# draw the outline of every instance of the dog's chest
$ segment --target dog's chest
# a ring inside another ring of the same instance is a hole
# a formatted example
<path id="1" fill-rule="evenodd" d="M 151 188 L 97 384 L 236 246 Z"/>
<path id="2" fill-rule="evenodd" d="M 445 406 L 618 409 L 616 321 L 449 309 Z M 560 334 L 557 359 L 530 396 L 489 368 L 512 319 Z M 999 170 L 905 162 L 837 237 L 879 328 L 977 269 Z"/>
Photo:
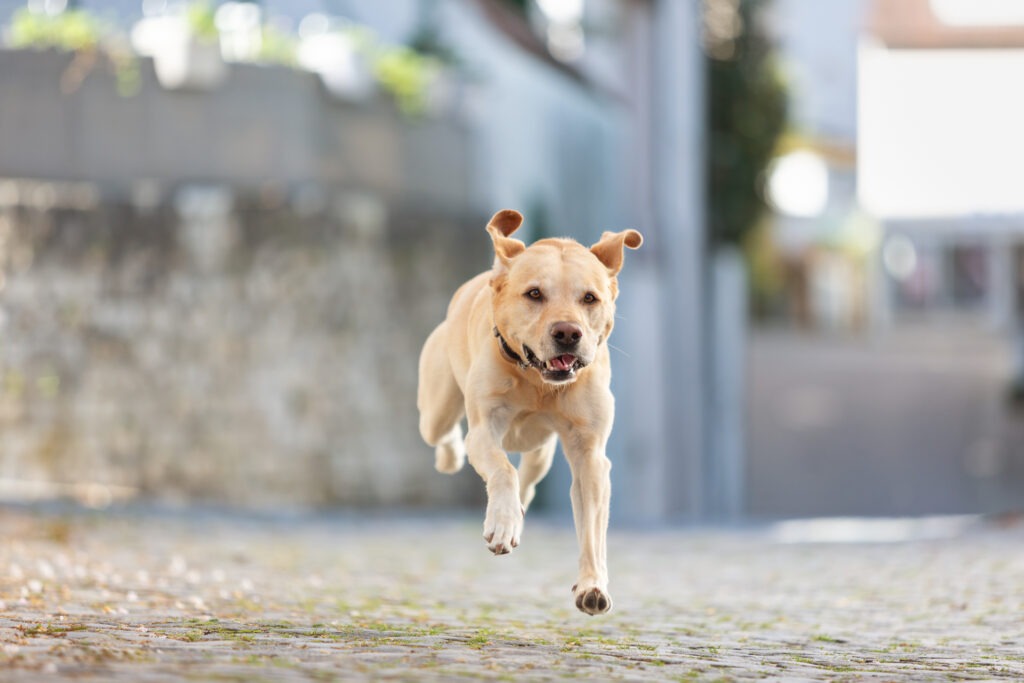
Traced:
<path id="1" fill-rule="evenodd" d="M 542 412 L 522 412 L 513 419 L 503 441 L 503 448 L 509 451 L 521 452 L 532 450 L 541 446 L 556 432 L 556 426 L 550 414 Z"/>

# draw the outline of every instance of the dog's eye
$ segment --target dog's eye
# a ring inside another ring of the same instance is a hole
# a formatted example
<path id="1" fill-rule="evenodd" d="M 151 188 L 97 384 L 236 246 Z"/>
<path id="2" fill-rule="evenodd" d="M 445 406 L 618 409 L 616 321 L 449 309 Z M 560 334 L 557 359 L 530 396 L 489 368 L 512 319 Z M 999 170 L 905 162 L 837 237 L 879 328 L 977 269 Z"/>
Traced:
<path id="1" fill-rule="evenodd" d="M 587 292 L 582 299 L 585 304 L 592 304 L 597 302 L 597 298 L 592 292 Z"/>
<path id="2" fill-rule="evenodd" d="M 534 288 L 526 292 L 526 296 L 531 299 L 538 300 L 542 299 L 542 293 L 538 288 Z"/>

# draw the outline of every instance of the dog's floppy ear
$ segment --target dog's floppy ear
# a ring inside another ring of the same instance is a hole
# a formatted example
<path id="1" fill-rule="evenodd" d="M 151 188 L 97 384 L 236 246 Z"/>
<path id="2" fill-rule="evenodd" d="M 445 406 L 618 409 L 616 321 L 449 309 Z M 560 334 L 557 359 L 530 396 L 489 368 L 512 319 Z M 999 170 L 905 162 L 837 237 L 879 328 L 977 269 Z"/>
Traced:
<path id="1" fill-rule="evenodd" d="M 523 221 L 523 216 L 515 210 L 506 209 L 496 212 L 486 228 L 493 241 L 497 263 L 507 266 L 510 260 L 524 251 L 526 247 L 524 242 L 508 237 L 517 230 Z"/>
<path id="2" fill-rule="evenodd" d="M 638 231 L 630 229 L 616 233 L 607 231 L 603 233 L 601 239 L 591 247 L 590 251 L 607 267 L 612 276 L 618 275 L 622 267 L 624 256 L 624 247 L 635 249 L 639 248 L 643 242 L 642 236 Z"/>

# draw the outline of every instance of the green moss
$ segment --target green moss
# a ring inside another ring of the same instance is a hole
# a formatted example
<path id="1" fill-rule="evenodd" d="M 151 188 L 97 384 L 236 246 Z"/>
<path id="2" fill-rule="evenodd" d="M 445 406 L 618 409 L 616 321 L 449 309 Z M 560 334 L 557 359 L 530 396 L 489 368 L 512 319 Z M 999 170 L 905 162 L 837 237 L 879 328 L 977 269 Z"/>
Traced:
<path id="1" fill-rule="evenodd" d="M 87 625 L 76 623 L 68 624 L 41 623 L 31 626 L 18 625 L 16 628 L 26 637 L 45 636 L 56 637 L 62 637 L 70 632 L 87 630 Z"/>
<path id="2" fill-rule="evenodd" d="M 495 634 L 491 629 L 479 629 L 476 634 L 475 634 L 466 641 L 467 646 L 474 649 L 482 649 L 486 646 L 492 644 L 492 639 Z"/>

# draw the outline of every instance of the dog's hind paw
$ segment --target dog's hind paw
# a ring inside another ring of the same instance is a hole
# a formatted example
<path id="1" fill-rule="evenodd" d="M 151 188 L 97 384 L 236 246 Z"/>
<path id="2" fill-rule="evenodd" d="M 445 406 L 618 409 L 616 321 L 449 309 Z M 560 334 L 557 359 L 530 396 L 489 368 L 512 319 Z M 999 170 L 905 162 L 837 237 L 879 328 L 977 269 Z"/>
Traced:
<path id="1" fill-rule="evenodd" d="M 572 589 L 575 595 L 575 605 L 581 611 L 592 616 L 609 612 L 612 607 L 612 599 L 608 594 L 597 587 L 578 589 L 578 585 L 574 585 Z"/>
<path id="2" fill-rule="evenodd" d="M 435 469 L 440 472 L 446 474 L 455 474 L 461 470 L 465 462 L 465 451 L 460 452 L 448 445 L 439 445 L 435 451 Z"/>
<path id="3" fill-rule="evenodd" d="M 447 440 L 438 444 L 435 449 L 435 469 L 442 473 L 449 474 L 453 474 L 461 470 L 466 460 L 466 452 L 464 444 L 460 436 L 459 438 Z"/>

